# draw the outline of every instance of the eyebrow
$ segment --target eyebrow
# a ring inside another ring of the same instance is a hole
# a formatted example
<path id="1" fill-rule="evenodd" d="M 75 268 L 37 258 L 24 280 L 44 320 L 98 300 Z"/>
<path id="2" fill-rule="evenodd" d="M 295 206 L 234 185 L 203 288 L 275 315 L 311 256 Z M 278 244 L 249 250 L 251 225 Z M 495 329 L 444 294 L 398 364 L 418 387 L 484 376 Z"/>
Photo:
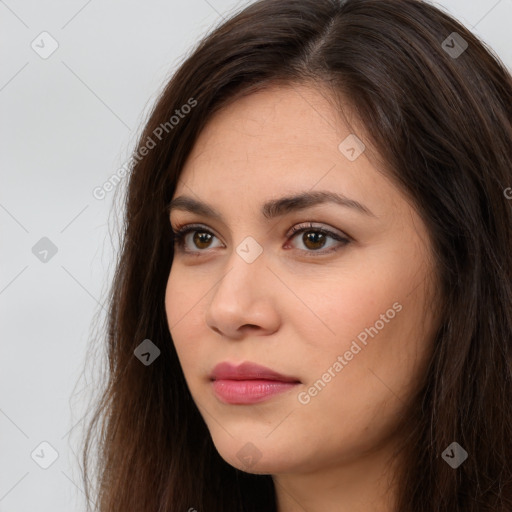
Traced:
<path id="1" fill-rule="evenodd" d="M 367 207 L 356 201 L 348 198 L 343 195 L 328 191 L 310 191 L 283 197 L 282 198 L 269 200 L 262 205 L 261 213 L 264 218 L 270 220 L 274 218 L 288 214 L 292 212 L 303 210 L 320 204 L 333 203 L 352 209 L 369 216 L 376 217 Z M 167 207 L 169 214 L 173 210 L 177 209 L 215 219 L 225 223 L 223 216 L 212 207 L 206 203 L 197 200 L 189 196 L 180 196 L 170 201 Z"/>

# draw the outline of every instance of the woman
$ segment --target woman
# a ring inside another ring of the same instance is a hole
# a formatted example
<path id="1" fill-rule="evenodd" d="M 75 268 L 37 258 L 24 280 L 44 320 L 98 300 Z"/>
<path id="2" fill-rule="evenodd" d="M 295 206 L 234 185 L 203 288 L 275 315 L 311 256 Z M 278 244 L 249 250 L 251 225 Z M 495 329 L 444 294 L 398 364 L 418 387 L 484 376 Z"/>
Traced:
<path id="1" fill-rule="evenodd" d="M 503 63 L 457 21 L 430 4 L 414 0 L 262 0 L 252 4 L 207 36 L 173 76 L 154 108 L 135 150 L 126 201 L 125 234 L 111 296 L 108 337 L 109 379 L 84 446 L 85 490 L 101 511 L 401 511 L 512 511 L 512 205 L 505 191 L 512 186 L 512 80 Z M 94 498 L 87 484 L 88 460 L 94 428 L 102 425 L 98 449 L 99 485 Z"/>

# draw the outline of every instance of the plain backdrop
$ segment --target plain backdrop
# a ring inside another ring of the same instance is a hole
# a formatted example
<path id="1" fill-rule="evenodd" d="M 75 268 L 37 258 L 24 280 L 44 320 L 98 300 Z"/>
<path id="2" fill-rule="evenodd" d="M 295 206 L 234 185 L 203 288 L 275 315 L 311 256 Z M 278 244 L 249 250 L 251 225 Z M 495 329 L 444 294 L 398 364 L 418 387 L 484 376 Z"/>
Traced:
<path id="1" fill-rule="evenodd" d="M 117 242 L 111 231 L 122 212 L 116 211 L 113 191 L 97 200 L 92 193 L 127 161 L 149 108 L 164 85 L 194 44 L 225 16 L 249 3 L 226 0 L 149 1 L 93 0 L 0 0 L 0 169 L 1 174 L 0 201 L 1 256 L 0 278 L 1 344 L 0 371 L 0 512 L 64 512 L 84 510 L 85 504 L 77 457 L 88 397 L 102 366 L 83 374 L 94 322 L 104 322 L 106 293 L 112 276 Z M 439 3 L 488 44 L 508 66 L 512 69 L 512 0 L 446 0 Z"/>

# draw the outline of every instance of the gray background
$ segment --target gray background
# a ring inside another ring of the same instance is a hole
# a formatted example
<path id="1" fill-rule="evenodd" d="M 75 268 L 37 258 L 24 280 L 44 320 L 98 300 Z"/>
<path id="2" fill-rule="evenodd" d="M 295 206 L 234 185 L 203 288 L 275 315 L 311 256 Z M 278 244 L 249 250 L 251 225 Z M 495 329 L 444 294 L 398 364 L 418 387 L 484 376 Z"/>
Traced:
<path id="1" fill-rule="evenodd" d="M 101 370 L 100 352 L 86 352 L 97 321 L 101 327 L 106 312 L 102 307 L 113 271 L 113 258 L 118 247 L 116 231 L 122 207 L 116 205 L 126 179 L 102 199 L 93 197 L 93 189 L 105 183 L 127 160 L 155 96 L 197 40 L 232 11 L 248 3 L 225 0 L 189 0 L 185 2 L 154 0 L 149 2 L 82 0 L 65 1 L 0 0 L 0 129 L 1 149 L 0 227 L 1 231 L 0 304 L 1 312 L 0 403 L 0 512 L 57 511 L 83 510 L 85 504 L 77 458 L 86 408 Z M 512 0 L 446 0 L 436 5 L 443 6 L 492 47 L 508 67 L 512 69 Z M 58 44 L 57 50 L 45 60 L 30 46 L 34 42 L 48 51 L 51 40 L 38 37 L 45 30 Z M 41 442 L 48 442 L 59 455 L 46 470 L 40 466 L 52 463 L 52 450 Z M 58 252 L 45 254 L 48 244 L 42 237 L 49 239 Z"/>

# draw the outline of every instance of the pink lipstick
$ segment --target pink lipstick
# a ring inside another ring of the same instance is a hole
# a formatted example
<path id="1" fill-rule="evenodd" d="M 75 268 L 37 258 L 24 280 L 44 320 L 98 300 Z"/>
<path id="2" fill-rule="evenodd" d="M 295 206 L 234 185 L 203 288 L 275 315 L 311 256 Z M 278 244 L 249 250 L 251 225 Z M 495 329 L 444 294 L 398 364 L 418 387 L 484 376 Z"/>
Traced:
<path id="1" fill-rule="evenodd" d="M 224 362 L 215 366 L 210 377 L 212 381 L 213 389 L 216 395 L 222 402 L 230 404 L 252 404 L 264 401 L 276 395 L 289 390 L 301 382 L 296 378 L 280 374 L 268 368 L 253 363 L 247 362 L 237 366 Z"/>

